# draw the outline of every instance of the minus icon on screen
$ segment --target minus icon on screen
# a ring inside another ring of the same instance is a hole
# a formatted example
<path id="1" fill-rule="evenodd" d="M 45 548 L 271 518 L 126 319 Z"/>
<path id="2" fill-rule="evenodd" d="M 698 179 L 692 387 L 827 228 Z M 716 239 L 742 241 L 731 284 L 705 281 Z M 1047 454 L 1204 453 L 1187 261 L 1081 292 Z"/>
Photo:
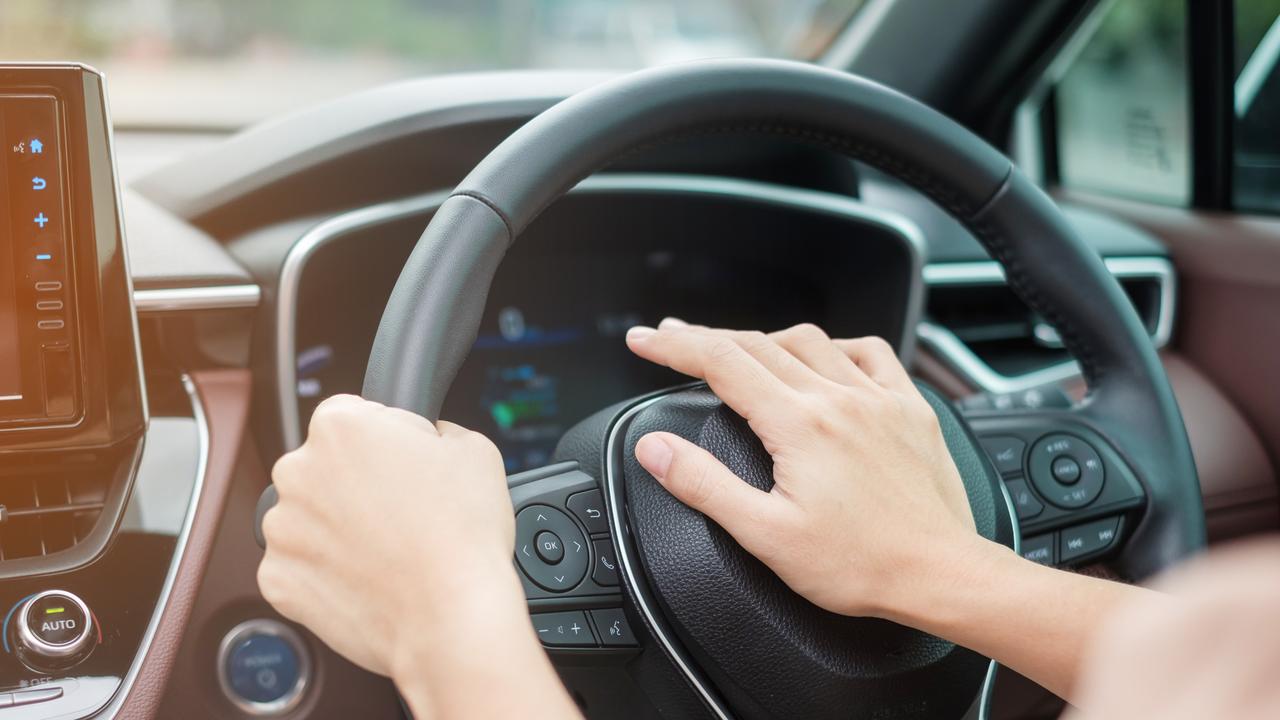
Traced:
<path id="1" fill-rule="evenodd" d="M 36 254 L 36 260 L 47 261 L 52 259 L 52 255 L 47 253 L 40 254 Z"/>

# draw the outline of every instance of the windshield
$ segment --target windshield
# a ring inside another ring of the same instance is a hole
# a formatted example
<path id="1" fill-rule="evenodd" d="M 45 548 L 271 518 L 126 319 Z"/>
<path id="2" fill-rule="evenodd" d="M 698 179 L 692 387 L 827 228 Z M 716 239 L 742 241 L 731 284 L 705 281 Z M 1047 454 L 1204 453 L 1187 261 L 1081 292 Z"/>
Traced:
<path id="1" fill-rule="evenodd" d="M 311 103 L 394 80 L 450 71 L 523 68 L 627 69 L 706 57 L 765 56 L 813 59 L 820 56 L 857 10 L 864 0 L 4 0 L 0 5 L 0 52 L 8 60 L 78 60 L 108 72 L 113 114 L 118 126 L 233 128 Z"/>

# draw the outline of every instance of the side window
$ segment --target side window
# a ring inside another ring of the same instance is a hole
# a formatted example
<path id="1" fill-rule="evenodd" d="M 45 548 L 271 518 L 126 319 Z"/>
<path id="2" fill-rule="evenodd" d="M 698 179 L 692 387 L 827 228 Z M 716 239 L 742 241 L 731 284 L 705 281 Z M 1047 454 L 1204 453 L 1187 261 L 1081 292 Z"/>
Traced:
<path id="1" fill-rule="evenodd" d="M 1076 46 L 1063 55 L 1052 93 L 1051 141 L 1056 148 L 1057 177 L 1062 186 L 1178 205 L 1190 202 L 1190 120 L 1186 0 L 1116 0 L 1093 18 L 1094 27 L 1084 29 Z"/>
<path id="2" fill-rule="evenodd" d="M 1248 210 L 1280 212 L 1280 75 L 1277 71 L 1277 61 L 1280 57 L 1280 0 L 1235 0 L 1235 58 L 1234 111 L 1235 117 L 1233 194 L 1235 206 Z"/>

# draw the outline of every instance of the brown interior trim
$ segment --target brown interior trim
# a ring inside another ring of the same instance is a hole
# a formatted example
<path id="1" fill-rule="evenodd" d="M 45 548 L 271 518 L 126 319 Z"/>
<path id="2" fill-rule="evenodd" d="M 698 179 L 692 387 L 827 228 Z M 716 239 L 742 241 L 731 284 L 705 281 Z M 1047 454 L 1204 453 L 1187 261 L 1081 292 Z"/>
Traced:
<path id="1" fill-rule="evenodd" d="M 244 369 L 222 369 L 193 372 L 191 377 L 204 410 L 209 438 L 208 458 L 201 492 L 184 551 L 167 605 L 162 609 L 163 617 L 135 681 L 124 700 L 117 717 L 132 720 L 149 720 L 155 717 L 183 638 L 223 513 L 242 441 L 246 434 L 251 391 L 251 373 Z"/>

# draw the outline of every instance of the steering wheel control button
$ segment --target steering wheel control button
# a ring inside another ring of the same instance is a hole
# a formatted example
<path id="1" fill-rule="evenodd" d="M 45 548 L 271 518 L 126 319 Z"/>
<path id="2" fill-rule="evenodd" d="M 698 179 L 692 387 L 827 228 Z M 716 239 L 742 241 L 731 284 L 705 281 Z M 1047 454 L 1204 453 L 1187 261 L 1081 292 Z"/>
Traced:
<path id="1" fill-rule="evenodd" d="M 301 700 L 309 682 L 310 656 L 302 639 L 294 630 L 276 620 L 256 619 L 239 624 L 224 637 L 219 647 L 217 668 L 220 686 L 227 700 L 239 709 L 251 715 L 280 715 L 294 709 Z"/>
<path id="2" fill-rule="evenodd" d="M 98 636 L 92 614 L 84 601 L 70 592 L 59 590 L 50 590 L 32 596 L 22 603 L 13 624 L 13 638 L 17 656 L 26 665 L 34 670 L 45 672 L 66 669 L 85 659 L 95 646 Z"/>
<path id="3" fill-rule="evenodd" d="M 617 571 L 617 559 L 612 542 L 609 538 L 593 539 L 593 547 L 595 562 L 592 574 L 592 580 L 597 584 L 603 586 L 617 586 L 619 583 Z"/>
<path id="4" fill-rule="evenodd" d="M 1053 477 L 1059 482 L 1065 485 L 1071 485 L 1076 483 L 1080 478 L 1082 473 L 1079 463 L 1073 458 L 1069 456 L 1060 456 L 1051 462 L 1051 472 Z"/>
<path id="5" fill-rule="evenodd" d="M 1028 462 L 1029 476 L 1036 490 L 1050 502 L 1062 508 L 1073 509 L 1084 507 L 1095 500 L 1103 489 L 1105 477 L 1102 459 L 1094 448 L 1078 437 L 1062 433 L 1055 433 L 1040 438 L 1031 449 Z"/>
<path id="6" fill-rule="evenodd" d="M 587 574 L 590 552 L 587 538 L 567 514 L 550 506 L 538 504 L 525 507 L 516 515 L 516 560 L 523 573 L 536 585 L 550 592 L 565 592 L 579 585 Z M 547 544 L 553 541 L 559 547 L 559 554 Z"/>
<path id="7" fill-rule="evenodd" d="M 997 469 L 1002 474 L 1021 473 L 1022 469 L 1023 455 L 1026 445 L 1024 441 L 1015 437 L 1001 436 L 981 438 L 981 443 L 991 458 Z"/>
<path id="8" fill-rule="evenodd" d="M 533 614 L 531 617 L 535 630 L 542 644 L 547 647 L 596 647 L 597 645 L 585 613 L 581 611 Z"/>
<path id="9" fill-rule="evenodd" d="M 1043 511 L 1044 505 L 1037 499 L 1028 486 L 1025 481 L 1019 479 L 1005 481 L 1019 520 L 1023 520 L 1036 517 Z"/>
<path id="10" fill-rule="evenodd" d="M 609 531 L 608 523 L 602 493 L 598 490 L 590 490 L 571 495 L 567 500 L 567 507 L 578 518 L 591 534 L 604 533 Z"/>
<path id="11" fill-rule="evenodd" d="M 534 541 L 536 554 L 544 562 L 553 565 L 559 563 L 564 558 L 564 550 L 562 546 L 560 538 L 554 533 L 549 531 L 542 531 L 536 536 Z"/>
<path id="12" fill-rule="evenodd" d="M 1059 553 L 1061 562 L 1068 562 L 1088 556 L 1098 554 L 1108 549 L 1116 542 L 1119 531 L 1120 517 L 1113 517 L 1062 530 L 1060 534 Z"/>
<path id="13" fill-rule="evenodd" d="M 1025 559 L 1045 565 L 1052 565 L 1054 561 L 1054 534 L 1048 534 L 1024 539 L 1021 544 L 1021 553 Z"/>
<path id="14" fill-rule="evenodd" d="M 633 647 L 639 645 L 622 609 L 604 609 L 602 610 L 590 610 L 589 614 L 594 625 L 602 647 Z"/>

